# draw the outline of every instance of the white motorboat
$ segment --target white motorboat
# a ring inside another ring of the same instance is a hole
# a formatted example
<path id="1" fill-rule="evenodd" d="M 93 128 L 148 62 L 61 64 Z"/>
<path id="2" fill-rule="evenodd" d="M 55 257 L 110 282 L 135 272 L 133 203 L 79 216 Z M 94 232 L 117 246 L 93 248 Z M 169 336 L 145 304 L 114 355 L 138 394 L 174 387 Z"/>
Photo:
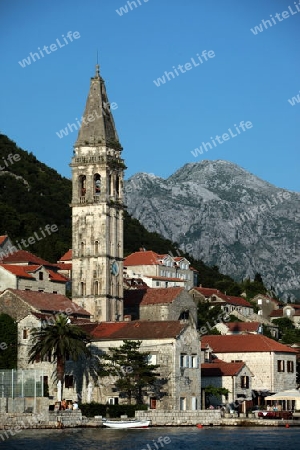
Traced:
<path id="1" fill-rule="evenodd" d="M 137 419 L 129 420 L 118 420 L 120 421 L 114 420 L 114 421 L 103 418 L 102 420 L 103 422 L 103 426 L 105 426 L 111 428 L 119 429 L 140 428 L 148 428 L 150 424 L 150 420 L 135 420 Z"/>

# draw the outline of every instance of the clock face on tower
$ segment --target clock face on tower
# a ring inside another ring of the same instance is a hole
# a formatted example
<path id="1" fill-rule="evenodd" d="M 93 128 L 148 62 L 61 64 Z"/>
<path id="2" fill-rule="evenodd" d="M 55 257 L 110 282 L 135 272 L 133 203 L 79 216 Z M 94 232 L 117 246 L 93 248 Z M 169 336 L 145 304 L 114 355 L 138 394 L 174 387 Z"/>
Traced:
<path id="1" fill-rule="evenodd" d="M 117 276 L 119 272 L 119 266 L 117 262 L 118 261 L 113 261 L 111 265 L 111 271 L 112 275 Z"/>

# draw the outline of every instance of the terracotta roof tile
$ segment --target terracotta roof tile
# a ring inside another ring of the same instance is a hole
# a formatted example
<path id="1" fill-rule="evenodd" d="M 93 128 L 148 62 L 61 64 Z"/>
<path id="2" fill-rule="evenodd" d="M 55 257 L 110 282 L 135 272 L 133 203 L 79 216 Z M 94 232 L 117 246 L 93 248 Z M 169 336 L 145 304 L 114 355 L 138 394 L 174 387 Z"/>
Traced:
<path id="1" fill-rule="evenodd" d="M 0 245 L 1 245 L 6 241 L 4 240 L 8 239 L 8 235 L 4 235 L 0 236 Z"/>
<path id="2" fill-rule="evenodd" d="M 297 353 L 289 347 L 265 336 L 260 334 L 249 334 L 245 335 L 239 334 L 241 335 L 225 335 L 221 336 L 217 335 L 206 335 L 202 337 L 202 344 L 208 344 L 212 348 L 215 353 L 223 353 L 256 352 L 267 352 L 274 351 L 272 352 L 291 353 Z"/>
<path id="3" fill-rule="evenodd" d="M 3 263 L 28 263 L 41 265 L 48 266 L 56 266 L 56 264 L 51 263 L 27 251 L 23 250 L 19 250 L 3 258 Z"/>
<path id="4" fill-rule="evenodd" d="M 70 249 L 60 258 L 59 262 L 64 261 L 71 261 L 72 259 L 72 249 Z"/>
<path id="5" fill-rule="evenodd" d="M 208 297 L 212 296 L 213 294 L 217 294 L 221 292 L 218 289 L 210 288 L 196 287 L 191 288 L 202 294 L 203 296 Z"/>
<path id="6" fill-rule="evenodd" d="M 216 362 L 208 363 L 201 364 L 201 377 L 213 377 L 228 376 L 232 376 L 236 375 L 242 370 L 245 365 L 245 362 L 228 363 L 218 360 Z"/>
<path id="7" fill-rule="evenodd" d="M 28 268 L 32 266 L 28 266 L 14 265 L 6 264 L 0 264 L 0 266 L 9 272 L 16 276 L 20 278 L 32 279 L 35 280 L 35 278 L 27 272 L 29 272 L 28 269 Z"/>
<path id="8" fill-rule="evenodd" d="M 67 311 L 69 309 L 73 310 L 71 315 L 77 315 L 89 317 L 90 313 L 63 295 L 33 291 L 26 291 L 14 289 L 9 288 L 0 294 L 5 296 L 5 292 L 9 291 L 17 296 L 34 308 L 40 312 L 45 313 L 50 312 Z"/>
<path id="9" fill-rule="evenodd" d="M 156 253 L 152 251 L 141 251 L 139 252 L 135 252 L 126 257 L 124 261 L 124 267 L 128 266 L 145 265 L 157 265 L 162 263 L 159 260 L 161 256 Z"/>
<path id="10" fill-rule="evenodd" d="M 58 273 L 51 270 L 47 270 L 47 271 L 49 274 L 50 280 L 56 282 L 61 282 L 66 283 L 68 280 L 62 275 Z"/>
<path id="11" fill-rule="evenodd" d="M 158 339 L 175 338 L 188 326 L 177 321 L 132 321 L 130 322 L 104 322 L 97 325 L 97 327 L 92 330 L 91 335 L 94 340 L 98 340 L 139 339 Z"/>
<path id="12" fill-rule="evenodd" d="M 255 332 L 259 329 L 260 325 L 260 323 L 258 322 L 229 322 L 225 324 L 227 326 L 229 331 L 232 332 Z"/>
<path id="13" fill-rule="evenodd" d="M 253 307 L 248 301 L 241 297 L 230 296 L 220 293 L 215 293 L 214 295 L 219 298 L 225 301 L 229 304 L 236 306 L 243 306 L 251 308 L 253 308 Z"/>
<path id="14" fill-rule="evenodd" d="M 141 305 L 141 306 L 153 304 L 162 304 L 171 303 L 184 291 L 184 287 L 171 287 L 169 288 L 152 288 L 144 289 L 126 290 L 124 293 L 124 305 L 128 306 L 130 305 Z"/>

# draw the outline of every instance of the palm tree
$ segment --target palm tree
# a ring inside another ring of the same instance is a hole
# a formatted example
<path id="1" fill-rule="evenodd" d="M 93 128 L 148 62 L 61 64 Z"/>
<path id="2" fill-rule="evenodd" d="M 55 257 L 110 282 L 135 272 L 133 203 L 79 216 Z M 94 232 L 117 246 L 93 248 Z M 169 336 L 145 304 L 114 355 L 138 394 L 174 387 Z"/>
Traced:
<path id="1" fill-rule="evenodd" d="M 34 328 L 31 333 L 32 339 L 32 346 L 29 352 L 29 362 L 34 363 L 37 358 L 44 359 L 42 358 L 50 354 L 54 356 L 54 362 L 56 362 L 56 379 L 60 384 L 61 388 L 59 393 L 61 401 L 62 398 L 63 384 L 65 372 L 65 366 L 67 357 L 75 362 L 81 357 L 91 357 L 90 350 L 86 345 L 89 341 L 88 336 L 80 327 L 71 324 L 67 316 L 63 315 L 56 316 L 54 324 L 48 324 L 44 327 L 40 328 Z"/>

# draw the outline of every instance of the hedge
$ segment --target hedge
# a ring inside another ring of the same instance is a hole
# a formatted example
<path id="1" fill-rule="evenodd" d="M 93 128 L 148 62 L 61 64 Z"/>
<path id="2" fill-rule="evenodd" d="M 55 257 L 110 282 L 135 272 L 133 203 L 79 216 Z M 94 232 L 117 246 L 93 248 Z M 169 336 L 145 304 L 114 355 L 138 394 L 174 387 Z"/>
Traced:
<path id="1" fill-rule="evenodd" d="M 115 405 L 101 404 L 93 402 L 91 403 L 81 404 L 80 407 L 83 415 L 87 417 L 93 417 L 97 415 L 102 415 L 100 416 L 106 417 L 107 416 L 111 418 L 118 418 L 122 415 L 126 415 L 129 417 L 135 417 L 135 410 L 147 410 L 149 406 L 145 405 Z"/>

